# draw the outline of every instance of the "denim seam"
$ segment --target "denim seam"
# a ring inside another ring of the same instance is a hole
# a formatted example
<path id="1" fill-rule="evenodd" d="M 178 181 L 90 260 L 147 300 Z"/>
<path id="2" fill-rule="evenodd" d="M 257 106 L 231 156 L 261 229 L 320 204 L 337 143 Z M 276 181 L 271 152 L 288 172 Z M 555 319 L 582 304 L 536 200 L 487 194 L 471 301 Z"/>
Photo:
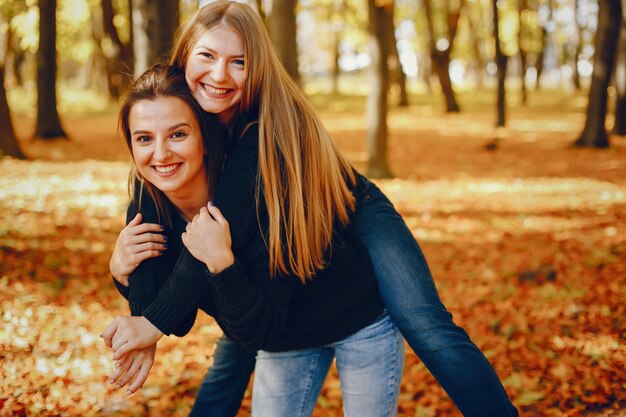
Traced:
<path id="1" fill-rule="evenodd" d="M 397 377 L 398 358 L 397 355 L 394 355 L 392 363 L 392 370 L 390 382 L 390 388 L 389 392 L 392 393 L 388 400 L 389 401 L 388 410 L 388 416 L 397 416 L 397 405 L 394 413 L 395 402 L 392 400 L 395 394 L 396 390 L 392 389 L 398 384 Z M 393 325 L 393 333 L 395 341 L 395 351 L 398 352 L 399 345 L 403 338 L 397 336 L 399 332 L 397 326 Z M 391 320 L 390 316 L 388 320 Z"/>
<path id="2" fill-rule="evenodd" d="M 315 373 L 319 366 L 319 361 L 321 354 L 321 350 L 318 351 L 315 357 L 315 361 L 309 372 L 309 379 L 307 383 L 307 386 L 305 390 L 304 400 L 301 404 L 299 415 L 303 417 L 305 416 L 305 407 L 308 402 L 312 386 L 312 382 L 314 378 Z"/>

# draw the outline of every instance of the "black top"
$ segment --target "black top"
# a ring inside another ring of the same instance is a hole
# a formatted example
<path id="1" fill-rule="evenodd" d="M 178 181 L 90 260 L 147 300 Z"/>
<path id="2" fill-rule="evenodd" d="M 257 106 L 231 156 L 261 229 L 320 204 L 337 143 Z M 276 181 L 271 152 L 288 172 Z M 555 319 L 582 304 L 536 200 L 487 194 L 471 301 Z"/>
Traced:
<path id="1" fill-rule="evenodd" d="M 183 245 L 180 237 L 187 223 L 181 218 L 175 218 L 173 230 L 167 228 L 168 248 L 161 256 L 144 261 L 130 276 L 128 289 L 118 284 L 118 288 L 129 300 L 132 314 L 144 316 L 165 334 L 185 335 L 192 327 L 198 307 L 213 316 L 226 334 L 250 350 L 283 351 L 318 346 L 340 340 L 368 325 L 382 312 L 383 306 L 378 293 L 372 268 L 365 249 L 345 228 L 336 227 L 330 252 L 326 254 L 329 265 L 304 284 L 294 275 L 269 276 L 269 253 L 262 234 L 267 231 L 268 221 L 262 198 L 258 219 L 255 198 L 258 161 L 258 126 L 255 122 L 245 133 L 242 139 L 230 151 L 213 201 L 229 222 L 236 261 L 232 266 L 217 274 L 211 274 L 204 264 L 194 258 Z M 145 222 L 157 222 L 156 209 L 146 192 L 142 194 L 141 211 Z M 137 207 L 130 205 L 127 214 L 127 223 L 137 213 Z"/>

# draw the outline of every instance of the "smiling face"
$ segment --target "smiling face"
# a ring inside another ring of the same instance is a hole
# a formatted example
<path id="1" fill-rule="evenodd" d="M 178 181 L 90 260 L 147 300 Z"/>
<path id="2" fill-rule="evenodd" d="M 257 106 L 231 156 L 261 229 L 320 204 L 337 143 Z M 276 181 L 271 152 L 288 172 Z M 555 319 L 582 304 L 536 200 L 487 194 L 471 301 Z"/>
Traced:
<path id="1" fill-rule="evenodd" d="M 216 114 L 221 123 L 227 124 L 234 114 L 243 95 L 245 77 L 244 68 L 244 47 L 240 36 L 226 25 L 222 23 L 211 29 L 201 36 L 193 47 L 185 66 L 185 76 L 190 89 L 194 97 L 205 111 Z"/>
<path id="2" fill-rule="evenodd" d="M 202 136 L 195 114 L 183 100 L 175 97 L 159 97 L 149 100 L 145 99 L 135 102 L 130 110 L 128 120 L 133 158 L 137 169 L 142 176 L 160 190 L 177 206 L 180 201 L 188 202 L 204 190 L 208 190 Z"/>

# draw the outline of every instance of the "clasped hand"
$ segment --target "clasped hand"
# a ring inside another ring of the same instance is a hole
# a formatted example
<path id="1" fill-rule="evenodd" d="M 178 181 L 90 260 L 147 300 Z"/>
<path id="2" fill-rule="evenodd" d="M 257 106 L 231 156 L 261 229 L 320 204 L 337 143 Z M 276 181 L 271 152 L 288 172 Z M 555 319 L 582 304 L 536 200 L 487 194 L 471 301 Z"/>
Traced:
<path id="1" fill-rule="evenodd" d="M 164 334 L 144 317 L 117 317 L 104 331 L 101 336 L 105 344 L 115 352 L 113 358 L 116 362 L 116 370 L 108 382 L 120 388 L 133 380 L 127 391 L 128 396 L 138 390 L 145 383 L 154 361 L 157 342 Z"/>
<path id="2" fill-rule="evenodd" d="M 182 242 L 194 257 L 205 264 L 211 273 L 218 273 L 232 265 L 234 262 L 234 256 L 231 247 L 232 242 L 228 223 L 218 208 L 209 203 L 207 207 L 203 207 L 200 211 L 188 224 L 185 231 L 182 235 Z"/>

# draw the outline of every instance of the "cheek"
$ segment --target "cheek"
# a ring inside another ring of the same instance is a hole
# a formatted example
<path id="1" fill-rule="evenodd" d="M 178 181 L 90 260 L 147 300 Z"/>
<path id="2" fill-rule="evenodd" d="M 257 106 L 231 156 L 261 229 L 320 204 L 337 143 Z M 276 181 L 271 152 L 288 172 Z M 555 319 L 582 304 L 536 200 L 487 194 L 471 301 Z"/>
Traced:
<path id="1" fill-rule="evenodd" d="M 133 149 L 133 159 L 138 169 L 140 169 L 149 162 L 150 158 L 149 154 L 144 150 L 140 148 L 136 149 Z"/>

